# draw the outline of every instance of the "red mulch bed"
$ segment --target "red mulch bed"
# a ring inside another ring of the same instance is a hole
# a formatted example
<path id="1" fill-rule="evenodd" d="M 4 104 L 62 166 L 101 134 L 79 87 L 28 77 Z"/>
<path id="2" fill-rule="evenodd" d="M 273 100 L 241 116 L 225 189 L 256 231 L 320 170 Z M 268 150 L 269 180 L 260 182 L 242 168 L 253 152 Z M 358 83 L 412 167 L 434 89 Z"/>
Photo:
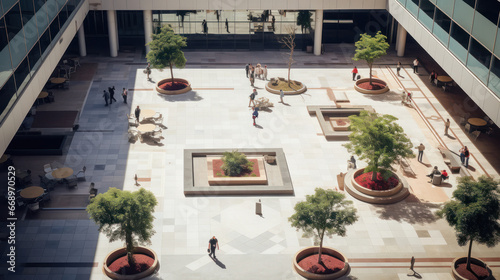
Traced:
<path id="1" fill-rule="evenodd" d="M 399 182 L 397 178 L 393 176 L 387 179 L 389 180 L 384 180 L 384 179 L 380 173 L 377 173 L 377 179 L 374 181 L 371 180 L 372 174 L 374 172 L 368 172 L 362 174 L 355 178 L 355 181 L 363 187 L 372 190 L 389 190 L 397 186 Z"/>
<path id="2" fill-rule="evenodd" d="M 298 262 L 298 265 L 303 269 L 309 272 L 316 274 L 330 274 L 339 271 L 344 268 L 345 264 L 342 260 L 322 253 L 322 259 L 323 265 L 318 263 L 318 254 L 314 254 L 305 258 Z"/>
<path id="3" fill-rule="evenodd" d="M 172 84 L 172 82 L 166 82 L 158 86 L 164 90 L 178 90 L 186 88 L 189 85 L 186 83 L 180 82 L 176 82 Z"/>
<path id="4" fill-rule="evenodd" d="M 369 82 L 364 82 L 357 85 L 357 86 L 363 89 L 368 90 L 377 90 L 382 89 L 386 87 L 386 85 L 380 83 L 374 82 L 372 82 L 371 86 L 370 84 Z"/>
<path id="5" fill-rule="evenodd" d="M 146 270 L 152 266 L 154 259 L 144 254 L 134 254 L 136 262 L 136 267 L 129 267 L 128 259 L 126 255 L 117 259 L 111 263 L 108 267 L 110 270 L 118 274 L 125 275 L 130 275 L 137 274 Z M 125 273 L 121 273 L 124 269 Z"/>
<path id="6" fill-rule="evenodd" d="M 260 171 L 259 173 L 258 163 L 257 159 L 249 159 L 249 161 L 253 163 L 252 168 L 254 170 L 249 170 L 245 171 L 241 174 L 238 176 L 232 176 L 235 177 L 260 177 Z M 212 161 L 213 169 L 213 173 L 214 177 L 225 177 L 225 173 L 222 169 L 223 161 L 220 159 L 215 159 Z M 220 175 L 217 174 L 219 173 Z"/>
<path id="7" fill-rule="evenodd" d="M 470 280 L 477 280 L 486 279 L 489 275 L 489 273 L 487 269 L 481 266 L 474 264 L 471 263 L 471 268 L 478 277 L 475 276 L 471 271 L 467 270 L 466 265 L 466 263 L 461 263 L 456 266 L 456 268 L 455 268 L 459 275 Z"/>

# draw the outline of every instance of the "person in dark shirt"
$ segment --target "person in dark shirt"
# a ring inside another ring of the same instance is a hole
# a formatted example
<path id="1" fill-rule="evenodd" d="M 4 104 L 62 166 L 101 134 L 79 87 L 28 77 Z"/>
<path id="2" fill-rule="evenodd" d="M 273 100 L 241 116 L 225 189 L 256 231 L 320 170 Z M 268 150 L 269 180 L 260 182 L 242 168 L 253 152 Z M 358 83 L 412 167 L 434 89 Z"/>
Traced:
<path id="1" fill-rule="evenodd" d="M 209 241 L 208 249 L 210 250 L 209 255 L 210 256 L 214 255 L 213 256 L 213 258 L 216 258 L 215 253 L 215 249 L 219 250 L 218 240 L 217 240 L 215 236 L 213 236 Z"/>

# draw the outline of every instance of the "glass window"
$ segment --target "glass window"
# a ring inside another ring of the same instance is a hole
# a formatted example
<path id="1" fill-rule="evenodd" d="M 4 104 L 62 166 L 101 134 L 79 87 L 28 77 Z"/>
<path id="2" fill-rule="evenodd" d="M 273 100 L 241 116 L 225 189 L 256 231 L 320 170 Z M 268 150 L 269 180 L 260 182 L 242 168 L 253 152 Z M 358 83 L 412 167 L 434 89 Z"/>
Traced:
<path id="1" fill-rule="evenodd" d="M 0 121 L 4 119 L 5 116 L 16 99 L 16 89 L 15 84 L 14 77 L 15 76 L 11 75 L 7 82 L 0 87 Z"/>
<path id="2" fill-rule="evenodd" d="M 466 30 L 470 32 L 472 27 L 472 20 L 474 16 L 474 14 L 475 0 L 456 0 L 455 3 L 453 15 L 453 19 L 458 22 L 459 25 Z"/>
<path id="3" fill-rule="evenodd" d="M 500 28 L 498 28 L 497 31 L 497 37 L 494 51 L 497 56 L 500 56 Z"/>
<path id="4" fill-rule="evenodd" d="M 451 33 L 449 45 L 449 48 L 452 53 L 464 63 L 466 62 L 467 54 L 467 52 L 469 44 L 470 35 L 463 29 L 455 23 L 453 21 L 451 29 Z"/>
<path id="5" fill-rule="evenodd" d="M 451 16 L 453 12 L 454 0 L 437 0 L 437 6 L 445 13 L 450 16 Z M 456 1 L 461 1 L 459 0 L 458 0 Z"/>
<path id="6" fill-rule="evenodd" d="M 7 13 L 12 6 L 18 1 L 16 0 L 2 0 L 1 2 L 0 0 L 0 4 L 2 7 L 1 11 L 2 10 L 3 10 L 1 14 L 0 13 L 0 17 L 4 15 L 4 13 Z"/>
<path id="7" fill-rule="evenodd" d="M 12 67 L 9 48 L 8 39 L 6 31 L 4 18 L 0 18 L 0 74 L 0 85 L 2 85 L 9 77 L 12 71 Z"/>
<path id="8" fill-rule="evenodd" d="M 491 35 L 496 33 L 496 29 L 499 14 L 500 10 L 500 3 L 496 0 L 478 0 L 473 24 L 472 35 L 478 40 L 486 46 L 489 50 L 493 50 L 495 37 Z"/>
<path id="9" fill-rule="evenodd" d="M 26 40 L 26 46 L 29 51 L 38 39 L 38 32 L 36 24 L 35 9 L 34 10 L 33 0 L 21 0 L 20 3 L 21 7 L 21 11 L 24 29 L 24 33 Z"/>
<path id="10" fill-rule="evenodd" d="M 492 90 L 500 97 L 500 60 L 496 57 L 493 58 L 493 63 L 490 74 L 488 83 L 488 87 Z"/>
<path id="11" fill-rule="evenodd" d="M 48 29 L 40 38 L 39 42 L 40 46 L 40 49 L 42 54 L 42 56 L 50 44 L 51 42 L 50 36 L 50 32 Z"/>
<path id="12" fill-rule="evenodd" d="M 35 15 L 37 23 L 38 33 L 39 34 L 43 34 L 49 25 L 49 22 L 47 12 L 47 8 L 44 0 L 40 0 L 39 2 L 38 0 L 34 2 L 35 4 L 36 15 Z"/>
<path id="13" fill-rule="evenodd" d="M 22 24 L 21 15 L 18 3 L 12 7 L 12 8 L 5 16 L 5 23 L 7 27 L 7 33 L 9 40 L 12 63 L 14 68 L 23 60 L 27 52 L 25 42 L 24 34 Z"/>
<path id="14" fill-rule="evenodd" d="M 435 22 L 434 26 L 433 27 L 433 32 L 440 41 L 446 46 L 448 46 L 448 39 L 449 35 L 448 33 L 450 29 L 451 21 L 449 17 L 441 11 L 438 9 L 436 9 Z"/>
<path id="15" fill-rule="evenodd" d="M 418 12 L 419 0 L 407 0 L 406 5 L 407 10 L 412 14 L 415 16 L 417 16 Z"/>
<path id="16" fill-rule="evenodd" d="M 15 71 L 14 74 L 17 88 L 18 92 L 21 92 L 28 81 L 30 76 L 29 73 L 29 67 L 28 60 L 27 58 L 22 61 L 22 62 Z"/>
<path id="17" fill-rule="evenodd" d="M 59 20 L 57 16 L 56 16 L 50 25 L 51 40 L 54 40 L 59 32 L 60 28 L 59 27 Z"/>
<path id="18" fill-rule="evenodd" d="M 406 0 L 398 0 L 404 7 L 406 4 Z"/>
<path id="19" fill-rule="evenodd" d="M 467 65 L 470 70 L 482 81 L 486 84 L 487 82 L 488 71 L 490 64 L 491 57 L 491 53 L 478 42 L 472 38 L 469 54 L 467 61 Z"/>
<path id="20" fill-rule="evenodd" d="M 59 18 L 61 29 L 63 26 L 67 20 L 68 19 L 67 6 L 66 7 L 65 5 L 59 14 Z"/>
<path id="21" fill-rule="evenodd" d="M 435 6 L 428 0 L 421 0 L 420 6 L 420 10 L 421 10 L 418 15 L 418 18 L 420 22 L 430 30 L 432 30 L 433 19 Z"/>
<path id="22" fill-rule="evenodd" d="M 40 62 L 41 53 L 40 52 L 40 47 L 39 43 L 36 43 L 34 47 L 32 49 L 28 54 L 28 59 L 31 73 L 32 73 L 37 69 Z"/>

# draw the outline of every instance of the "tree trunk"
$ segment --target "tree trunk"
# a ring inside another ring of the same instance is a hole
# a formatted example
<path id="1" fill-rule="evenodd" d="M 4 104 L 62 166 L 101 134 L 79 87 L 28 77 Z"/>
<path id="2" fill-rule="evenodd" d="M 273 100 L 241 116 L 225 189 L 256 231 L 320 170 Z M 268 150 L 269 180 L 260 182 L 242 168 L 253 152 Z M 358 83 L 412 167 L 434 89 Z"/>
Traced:
<path id="1" fill-rule="evenodd" d="M 372 63 L 369 63 L 369 84 L 372 85 Z"/>
<path id="2" fill-rule="evenodd" d="M 468 253 L 467 260 L 467 264 L 466 266 L 467 270 L 471 271 L 470 263 L 472 246 L 473 240 L 471 239 L 470 241 Z"/>
<path id="3" fill-rule="evenodd" d="M 126 246 L 128 262 L 131 267 L 135 266 L 135 259 L 133 255 L 133 248 L 134 250 L 132 235 L 131 233 L 127 233 L 126 236 Z"/>
<path id="4" fill-rule="evenodd" d="M 373 171 L 372 174 L 371 180 L 374 181 L 377 179 L 377 173 L 379 172 Z"/>
<path id="5" fill-rule="evenodd" d="M 174 84 L 173 68 L 172 63 L 171 62 L 169 66 L 170 68 L 172 83 L 172 87 Z"/>
<path id="6" fill-rule="evenodd" d="M 324 235 L 324 231 L 323 231 L 320 236 L 320 241 L 318 253 L 318 263 L 321 264 L 323 263 L 321 258 L 322 254 L 323 239 Z"/>

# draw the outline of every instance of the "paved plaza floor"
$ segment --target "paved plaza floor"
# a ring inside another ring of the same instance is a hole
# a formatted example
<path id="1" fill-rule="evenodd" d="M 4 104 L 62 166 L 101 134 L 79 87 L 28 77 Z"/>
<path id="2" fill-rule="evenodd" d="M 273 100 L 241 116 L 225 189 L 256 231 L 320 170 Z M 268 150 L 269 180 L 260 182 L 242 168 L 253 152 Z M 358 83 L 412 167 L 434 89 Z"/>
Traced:
<path id="1" fill-rule="evenodd" d="M 359 221 L 348 227 L 347 237 L 325 238 L 324 244 L 342 251 L 349 259 L 352 269 L 348 279 L 412 279 L 406 275 L 412 255 L 416 258 L 415 269 L 424 279 L 451 279 L 450 264 L 455 257 L 465 256 L 467 247 L 458 247 L 454 232 L 444 220 L 435 219 L 434 213 L 451 195 L 456 186 L 457 174 L 452 174 L 448 183 L 441 186 L 431 186 L 425 176 L 433 166 L 447 169 L 437 148 L 443 145 L 456 152 L 464 144 L 471 149 L 470 171 L 475 178 L 485 173 L 498 179 L 498 174 L 433 94 L 438 88 L 430 88 L 423 66 L 419 77 L 410 70 L 411 57 L 400 59 L 391 53 L 374 67 L 375 75 L 389 83 L 391 91 L 382 95 L 364 95 L 353 90 L 350 59 L 352 49 L 328 53 L 319 58 L 299 51 L 290 77 L 304 83 L 309 88 L 305 94 L 285 97 L 286 105 L 279 103 L 279 96 L 266 91 L 262 80 L 256 79 L 257 97 L 265 97 L 275 104 L 272 110 L 260 112 L 256 127 L 252 126 L 251 109 L 247 106 L 252 88 L 245 74 L 244 66 L 247 62 L 269 64 L 269 77 L 287 77 L 281 52 L 238 52 L 220 53 L 186 52 L 188 64 L 184 70 L 174 69 L 174 76 L 191 81 L 193 91 L 177 96 L 162 96 L 153 91 L 154 83 L 146 80 L 143 70 L 146 63 L 141 52 L 122 52 L 118 58 L 89 57 L 82 59 L 81 64 L 95 64 L 97 69 L 88 87 L 79 120 L 79 129 L 75 132 L 67 156 L 49 159 L 59 161 L 76 170 L 86 165 L 86 182 L 81 182 L 72 195 L 87 195 L 89 183 L 93 181 L 101 194 L 111 187 L 134 191 L 138 189 L 134 184 L 135 173 L 140 179 L 140 186 L 154 193 L 159 203 L 154 214 L 154 235 L 150 247 L 158 253 L 161 269 L 152 279 L 303 279 L 292 270 L 292 257 L 300 249 L 314 244 L 313 239 L 303 237 L 288 222 L 295 204 L 319 188 L 338 189 L 336 175 L 347 170 L 347 161 L 351 156 L 343 146 L 347 141 L 327 141 L 315 116 L 309 116 L 306 105 L 335 105 L 331 92 L 344 91 L 353 105 L 371 105 L 378 113 L 395 115 L 416 148 L 422 142 L 426 147 L 423 163 L 410 160 L 416 177 L 407 177 L 413 193 L 404 201 L 391 205 L 371 205 L 357 200 L 346 194 L 358 211 Z M 16 234 L 18 273 L 5 275 L 5 279 L 107 279 L 102 272 L 103 259 L 111 250 L 124 246 L 121 242 L 110 243 L 93 222 L 75 214 L 76 208 L 57 218 L 19 220 Z M 284 150 L 295 194 L 291 196 L 202 196 L 186 197 L 183 192 L 184 180 L 184 149 L 209 149 L 280 148 Z M 162 145 L 128 141 L 126 114 L 132 114 L 136 106 L 157 111 L 165 117 Z M 491 248 L 474 243 L 472 255 L 487 261 L 496 277 L 500 277 L 500 246 Z M 219 241 L 218 262 L 214 262 L 207 254 L 208 239 L 215 235 Z M 105 107 L 101 91 L 115 85 L 117 102 Z M 410 107 L 401 105 L 399 87 L 413 92 L 414 104 Z M 154 82 L 170 76 L 169 71 L 153 70 L 151 77 Z M 447 117 L 452 120 L 450 137 L 444 136 L 444 121 Z M 395 76 L 395 64 L 399 59 L 405 64 L 401 77 Z M 128 104 L 124 104 L 119 93 L 123 87 L 129 90 Z M 262 200 L 263 217 L 255 215 L 255 202 Z M 362 76 L 368 76 L 368 68 L 361 62 L 356 62 Z M 28 157 L 14 157 L 16 165 L 29 164 Z M 42 210 L 40 216 L 62 210 Z M 70 99 L 71 89 L 63 93 Z"/>

